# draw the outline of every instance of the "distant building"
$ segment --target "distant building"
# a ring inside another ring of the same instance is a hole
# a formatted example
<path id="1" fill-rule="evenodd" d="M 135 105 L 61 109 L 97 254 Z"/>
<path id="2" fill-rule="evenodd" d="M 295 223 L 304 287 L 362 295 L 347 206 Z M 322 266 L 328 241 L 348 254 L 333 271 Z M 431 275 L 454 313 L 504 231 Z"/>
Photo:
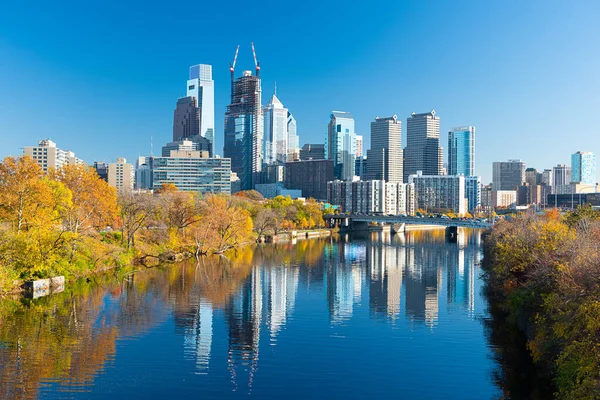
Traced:
<path id="1" fill-rule="evenodd" d="M 367 179 L 367 173 L 368 167 L 367 162 L 367 158 L 363 156 L 364 157 L 357 157 L 355 160 L 355 175 L 359 177 L 362 181 Z"/>
<path id="2" fill-rule="evenodd" d="M 403 154 L 401 140 L 401 122 L 395 114 L 392 117 L 384 118 L 377 117 L 374 122 L 371 122 L 371 149 L 367 151 L 369 162 L 369 168 L 366 175 L 368 180 L 385 180 L 386 182 L 403 183 Z"/>
<path id="3" fill-rule="evenodd" d="M 596 155 L 591 152 L 583 152 L 579 151 L 571 155 L 571 165 L 572 175 L 571 180 L 572 182 L 586 185 L 596 185 Z"/>
<path id="4" fill-rule="evenodd" d="M 301 190 L 295 190 L 287 189 L 280 183 L 269 183 L 265 184 L 255 184 L 255 190 L 259 192 L 265 198 L 269 199 L 273 198 L 277 196 L 282 196 L 286 197 L 288 196 L 293 199 L 297 199 L 303 197 Z"/>
<path id="5" fill-rule="evenodd" d="M 492 203 L 492 186 L 491 184 L 489 185 L 482 185 L 481 188 L 481 207 L 485 210 L 489 210 L 493 208 Z"/>
<path id="6" fill-rule="evenodd" d="M 493 190 L 491 193 L 491 204 L 493 208 L 505 208 L 513 206 L 517 203 L 517 190 Z"/>
<path id="7" fill-rule="evenodd" d="M 274 93 L 268 103 L 263 107 L 264 127 L 264 139 L 263 146 L 264 161 L 266 164 L 285 163 L 288 157 L 288 142 L 289 138 L 288 133 L 288 111 Z"/>
<path id="8" fill-rule="evenodd" d="M 446 212 L 451 211 L 456 214 L 463 215 L 467 212 L 467 207 L 468 201 L 466 197 L 465 177 L 461 175 L 424 175 L 419 171 L 417 174 L 409 176 L 409 183 L 414 184 L 415 200 L 416 208 L 423 209 L 427 212 Z"/>
<path id="9" fill-rule="evenodd" d="M 448 175 L 457 175 L 461 174 L 465 176 L 474 176 L 475 154 L 475 126 L 464 126 L 466 127 L 453 128 L 448 134 Z"/>
<path id="10" fill-rule="evenodd" d="M 93 166 L 96 171 L 96 172 L 100 178 L 107 182 L 108 182 L 108 166 L 109 165 L 104 162 L 99 162 L 95 161 Z"/>
<path id="11" fill-rule="evenodd" d="M 468 201 L 468 211 L 473 211 L 478 209 L 481 205 L 481 178 L 478 176 L 465 176 L 465 189 L 466 197 Z"/>
<path id="12" fill-rule="evenodd" d="M 48 172 L 49 168 L 59 169 L 66 165 L 70 165 L 85 164 L 82 160 L 76 157 L 72 151 L 57 148 L 56 143 L 49 139 L 39 140 L 38 146 L 25 146 L 23 154 L 30 157 L 39 164 L 44 172 Z"/>
<path id="13" fill-rule="evenodd" d="M 162 151 L 161 155 L 164 157 L 169 157 L 172 150 L 179 151 L 195 151 L 206 152 L 206 156 L 209 157 L 211 156 L 210 150 L 211 146 L 210 142 L 205 138 L 198 135 L 188 137 L 183 139 L 167 143 L 166 145 L 162 147 Z"/>
<path id="14" fill-rule="evenodd" d="M 296 161 L 300 159 L 299 150 L 299 137 L 297 133 L 297 123 L 293 115 L 288 111 L 287 125 L 288 135 L 288 154 L 287 161 Z"/>
<path id="15" fill-rule="evenodd" d="M 333 160 L 305 160 L 307 161 L 289 162 L 285 164 L 286 173 L 285 174 L 285 187 L 289 189 L 298 189 L 302 191 L 302 196 L 306 198 L 314 198 L 318 200 L 327 200 L 327 182 L 334 180 L 334 173 Z"/>
<path id="16" fill-rule="evenodd" d="M 535 168 L 527 168 L 525 171 L 525 181 L 529 186 L 537 185 L 541 183 L 541 176 Z"/>
<path id="17" fill-rule="evenodd" d="M 567 194 L 572 193 L 571 181 L 572 175 L 571 167 L 564 164 L 560 164 L 552 168 L 553 182 L 553 194 Z"/>
<path id="18" fill-rule="evenodd" d="M 413 189 L 412 185 L 400 183 L 387 183 L 383 180 L 359 181 L 349 182 L 351 181 L 336 181 L 328 182 L 327 187 L 329 203 L 340 206 L 343 212 L 352 213 L 387 214 L 405 214 L 409 215 L 414 214 L 415 207 Z"/>
<path id="19" fill-rule="evenodd" d="M 531 185 L 527 183 L 518 187 L 517 192 L 517 205 L 539 205 L 542 201 L 542 185 Z"/>
<path id="20" fill-rule="evenodd" d="M 336 179 L 345 180 L 352 180 L 355 174 L 354 170 L 356 153 L 356 135 L 354 129 L 354 118 L 350 113 L 339 111 L 332 111 L 328 128 L 328 133 L 326 143 L 326 158 L 334 161 L 334 174 Z"/>
<path id="21" fill-rule="evenodd" d="M 136 162 L 135 177 L 135 183 L 134 188 L 138 190 L 142 190 L 147 189 L 147 190 L 152 189 L 152 170 L 150 169 L 149 162 L 147 157 L 138 157 Z"/>
<path id="22" fill-rule="evenodd" d="M 310 144 L 308 143 L 303 145 L 303 147 L 299 151 L 300 160 L 321 160 L 326 159 L 325 154 L 325 144 Z"/>
<path id="23" fill-rule="evenodd" d="M 417 174 L 417 171 L 422 171 L 423 175 L 429 175 L 436 176 L 441 174 L 443 167 L 443 153 L 440 144 L 440 119 L 435 114 L 435 110 L 430 111 L 432 112 L 417 114 L 413 112 L 407 120 L 407 144 L 404 150 L 404 161 L 403 176 L 405 183 L 408 179 L 408 175 Z"/>
<path id="24" fill-rule="evenodd" d="M 130 191 L 134 188 L 135 178 L 135 173 L 133 164 L 127 163 L 125 158 L 117 158 L 116 162 L 108 164 L 108 178 L 107 180 L 109 185 L 116 188 L 120 191 Z"/>
<path id="25" fill-rule="evenodd" d="M 257 184 L 283 183 L 285 179 L 285 165 L 265 165 L 259 175 L 257 181 L 256 179 Z"/>
<path id="26" fill-rule="evenodd" d="M 492 183 L 494 191 L 514 190 L 525 182 L 525 162 L 518 160 L 509 160 L 505 162 L 494 162 L 493 165 Z"/>
<path id="27" fill-rule="evenodd" d="M 361 135 L 356 135 L 356 158 L 361 157 L 364 155 L 363 150 L 363 136 Z"/>
<path id="28" fill-rule="evenodd" d="M 195 98 L 200 112 L 200 120 L 199 129 L 197 134 L 206 139 L 209 144 L 209 153 L 211 157 L 214 156 L 214 128 L 215 124 L 214 109 L 214 82 L 212 78 L 212 65 L 199 64 L 190 67 L 189 74 L 189 78 L 187 82 L 187 97 L 191 96 Z M 172 140 L 179 140 L 177 137 Z"/>

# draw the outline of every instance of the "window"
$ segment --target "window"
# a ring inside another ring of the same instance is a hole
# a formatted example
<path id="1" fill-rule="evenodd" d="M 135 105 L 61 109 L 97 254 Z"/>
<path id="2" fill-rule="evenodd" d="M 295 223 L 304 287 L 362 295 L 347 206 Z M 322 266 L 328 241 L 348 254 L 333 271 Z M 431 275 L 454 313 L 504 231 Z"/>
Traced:
<path id="1" fill-rule="evenodd" d="M 195 85 L 190 85 L 188 88 L 188 90 L 194 90 L 195 89 Z"/>

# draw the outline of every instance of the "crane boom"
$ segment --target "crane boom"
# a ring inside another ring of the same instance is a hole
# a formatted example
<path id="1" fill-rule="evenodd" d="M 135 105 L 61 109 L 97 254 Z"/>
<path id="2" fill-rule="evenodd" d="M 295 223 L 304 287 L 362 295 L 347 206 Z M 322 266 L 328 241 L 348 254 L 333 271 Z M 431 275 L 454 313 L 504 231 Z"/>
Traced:
<path id="1" fill-rule="evenodd" d="M 260 66 L 257 60 L 257 58 L 255 50 L 254 44 L 253 42 L 251 43 L 254 60 L 256 72 L 256 75 L 258 78 L 260 70 Z"/>

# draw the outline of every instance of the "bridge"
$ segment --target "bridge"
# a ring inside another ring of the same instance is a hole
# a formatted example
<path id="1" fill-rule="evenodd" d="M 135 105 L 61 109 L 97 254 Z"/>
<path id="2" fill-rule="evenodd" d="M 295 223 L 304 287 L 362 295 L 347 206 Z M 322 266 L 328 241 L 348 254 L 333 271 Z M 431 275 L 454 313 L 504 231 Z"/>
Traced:
<path id="1" fill-rule="evenodd" d="M 447 227 L 447 232 L 451 237 L 455 232 L 458 227 L 487 229 L 491 227 L 492 223 L 473 220 L 462 220 L 434 217 L 399 216 L 379 215 L 351 214 L 334 214 L 323 217 L 330 228 L 337 227 L 346 230 L 367 230 L 369 225 L 376 224 L 381 226 L 390 225 L 393 232 L 403 232 L 406 225 L 437 225 Z"/>

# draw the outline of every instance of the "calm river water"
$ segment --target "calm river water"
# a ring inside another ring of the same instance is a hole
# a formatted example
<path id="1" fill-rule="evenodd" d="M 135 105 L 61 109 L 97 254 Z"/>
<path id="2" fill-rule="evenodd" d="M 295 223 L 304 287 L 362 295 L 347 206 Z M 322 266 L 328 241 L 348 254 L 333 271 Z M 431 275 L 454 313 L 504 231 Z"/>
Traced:
<path id="1" fill-rule="evenodd" d="M 134 273 L 117 272 L 70 287 L 67 292 L 39 299 L 0 302 L 0 398 L 205 398 L 321 398 L 484 399 L 501 398 L 506 385 L 502 377 L 502 344 L 493 343 L 486 302 L 481 292 L 481 231 L 462 231 L 457 244 L 446 242 L 443 230 L 392 235 L 379 233 L 329 240 L 312 240 L 250 248 L 226 257 L 149 269 L 141 267 Z"/>

